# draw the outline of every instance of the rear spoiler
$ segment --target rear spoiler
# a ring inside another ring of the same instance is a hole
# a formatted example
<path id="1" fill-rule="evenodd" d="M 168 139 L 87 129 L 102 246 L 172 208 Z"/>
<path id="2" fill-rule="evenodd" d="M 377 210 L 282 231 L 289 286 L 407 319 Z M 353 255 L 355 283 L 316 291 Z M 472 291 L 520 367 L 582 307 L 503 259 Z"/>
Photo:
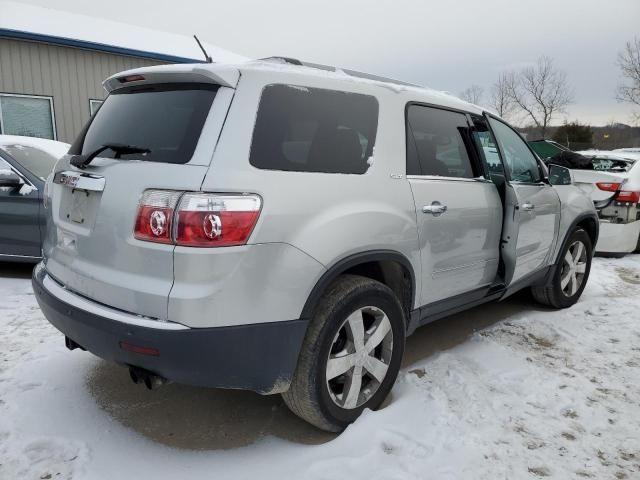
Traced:
<path id="1" fill-rule="evenodd" d="M 103 83 L 105 90 L 109 93 L 124 86 L 163 83 L 175 83 L 186 82 L 209 83 L 231 88 L 235 88 L 240 78 L 240 73 L 238 68 L 229 65 L 205 64 L 178 64 L 139 68 L 118 73 L 106 79 Z"/>

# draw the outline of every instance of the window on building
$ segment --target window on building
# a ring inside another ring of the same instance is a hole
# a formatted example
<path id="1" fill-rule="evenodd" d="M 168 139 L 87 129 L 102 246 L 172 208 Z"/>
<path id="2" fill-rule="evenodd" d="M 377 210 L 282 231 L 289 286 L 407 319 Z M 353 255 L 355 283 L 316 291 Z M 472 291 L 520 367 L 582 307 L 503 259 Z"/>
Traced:
<path id="1" fill-rule="evenodd" d="M 417 105 L 410 105 L 407 112 L 407 174 L 465 178 L 473 178 L 474 174 L 471 161 L 467 152 L 464 135 L 468 135 L 469 129 L 466 118 L 464 114 L 441 109 Z"/>
<path id="2" fill-rule="evenodd" d="M 51 97 L 39 96 L 18 95 L 0 94 L 0 133 L 10 135 L 17 135 L 50 139 L 56 139 L 55 130 L 55 125 L 53 109 L 53 102 Z"/>
<path id="3" fill-rule="evenodd" d="M 257 168 L 286 171 L 361 174 L 368 170 L 375 142 L 378 120 L 378 102 L 373 96 L 323 89 L 274 84 L 266 87 L 263 92 L 257 115 L 250 155 L 250 163 Z"/>
<path id="4" fill-rule="evenodd" d="M 100 100 L 91 99 L 90 98 L 89 103 L 90 114 L 92 117 L 102 104 L 104 100 Z"/>

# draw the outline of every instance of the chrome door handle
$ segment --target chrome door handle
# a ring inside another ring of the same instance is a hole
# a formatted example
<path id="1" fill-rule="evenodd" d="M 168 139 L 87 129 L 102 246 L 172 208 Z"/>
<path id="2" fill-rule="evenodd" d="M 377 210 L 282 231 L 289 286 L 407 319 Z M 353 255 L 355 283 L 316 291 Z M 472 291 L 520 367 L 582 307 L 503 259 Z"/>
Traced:
<path id="1" fill-rule="evenodd" d="M 531 203 L 525 203 L 522 205 L 522 209 L 525 211 L 531 211 L 535 210 L 535 205 Z"/>
<path id="2" fill-rule="evenodd" d="M 433 215 L 434 216 L 438 216 L 446 212 L 447 210 L 447 206 L 445 205 L 440 204 L 440 202 L 434 201 L 431 205 L 427 205 L 423 206 L 422 211 L 424 214 L 429 213 Z"/>

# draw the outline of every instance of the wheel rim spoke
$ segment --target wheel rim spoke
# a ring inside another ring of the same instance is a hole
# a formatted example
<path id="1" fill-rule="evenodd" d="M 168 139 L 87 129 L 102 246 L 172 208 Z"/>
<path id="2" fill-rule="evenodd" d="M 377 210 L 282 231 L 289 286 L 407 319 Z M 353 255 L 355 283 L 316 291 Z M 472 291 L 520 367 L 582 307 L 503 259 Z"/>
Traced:
<path id="1" fill-rule="evenodd" d="M 388 365 L 382 361 L 374 357 L 368 356 L 368 357 L 364 366 L 367 372 L 371 374 L 378 382 L 382 383 L 386 375 L 388 369 Z"/>
<path id="2" fill-rule="evenodd" d="M 357 353 L 364 348 L 364 322 L 361 309 L 350 315 L 347 319 L 352 340 L 354 344 Z"/>
<path id="3" fill-rule="evenodd" d="M 573 257 L 571 254 L 570 249 L 569 249 L 566 254 L 564 258 L 564 260 L 567 266 L 572 267 L 574 263 Z"/>
<path id="4" fill-rule="evenodd" d="M 570 277 L 571 280 L 570 285 L 570 296 L 574 295 L 578 289 L 578 280 L 577 280 L 575 272 L 573 272 Z"/>
<path id="5" fill-rule="evenodd" d="M 377 326 L 375 330 L 369 338 L 366 344 L 365 349 L 368 353 L 382 343 L 387 334 L 391 331 L 391 326 L 389 320 L 385 314 L 379 321 Z"/>
<path id="6" fill-rule="evenodd" d="M 350 376 L 348 383 L 345 384 L 345 390 L 346 396 L 344 400 L 344 407 L 351 409 L 357 407 L 358 400 L 362 385 L 362 367 L 355 367 L 353 372 Z"/>
<path id="7" fill-rule="evenodd" d="M 342 356 L 330 358 L 327 363 L 327 371 L 326 375 L 328 380 L 333 379 L 345 373 L 355 366 L 355 354 L 347 354 Z"/>
<path id="8" fill-rule="evenodd" d="M 580 274 L 584 274 L 586 271 L 586 263 L 582 262 L 583 263 L 578 263 L 575 268 L 575 272 Z"/>
<path id="9" fill-rule="evenodd" d="M 561 287 L 563 290 L 566 289 L 566 288 L 569 283 L 571 279 L 571 272 L 569 271 L 562 277 L 561 282 Z"/>
<path id="10" fill-rule="evenodd" d="M 581 257 L 583 252 L 584 247 L 582 242 L 578 242 L 576 246 L 574 255 L 573 260 L 574 265 L 577 264 Z"/>

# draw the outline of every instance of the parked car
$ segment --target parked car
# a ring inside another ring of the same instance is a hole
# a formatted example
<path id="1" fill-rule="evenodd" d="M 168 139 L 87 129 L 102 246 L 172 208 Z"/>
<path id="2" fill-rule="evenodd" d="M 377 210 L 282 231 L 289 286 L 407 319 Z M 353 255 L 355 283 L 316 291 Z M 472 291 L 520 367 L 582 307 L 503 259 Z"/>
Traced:
<path id="1" fill-rule="evenodd" d="M 0 135 L 0 261 L 23 262 L 37 263 L 41 259 L 42 231 L 44 212 L 41 205 L 44 185 L 47 176 L 52 172 L 55 162 L 68 152 L 69 145 L 61 142 L 28 137 Z"/>
<path id="2" fill-rule="evenodd" d="M 108 78 L 103 84 L 110 95 L 57 166 L 51 183 L 44 260 L 34 271 L 33 285 L 44 316 L 65 335 L 68 348 L 80 348 L 129 367 L 132 379 L 151 388 L 167 380 L 190 385 L 251 390 L 264 394 L 281 393 L 293 412 L 320 428 L 339 432 L 366 408 L 377 409 L 392 388 L 400 367 L 406 336 L 430 321 L 530 287 L 539 303 L 556 308 L 570 307 L 579 299 L 587 281 L 599 222 L 591 200 L 572 184 L 569 170 L 555 166 L 549 173 L 518 133 L 501 119 L 446 94 L 354 72 L 282 59 L 233 65 L 171 65 L 132 70 Z"/>
<path id="3" fill-rule="evenodd" d="M 612 256 L 622 256 L 633 252 L 640 253 L 640 160 L 640 154 L 636 154 L 635 160 L 633 152 L 625 151 L 610 152 L 594 150 L 577 152 L 588 160 L 588 164 L 581 168 L 572 170 L 576 185 L 592 198 L 598 211 L 601 225 L 599 240 L 595 252 Z"/>

